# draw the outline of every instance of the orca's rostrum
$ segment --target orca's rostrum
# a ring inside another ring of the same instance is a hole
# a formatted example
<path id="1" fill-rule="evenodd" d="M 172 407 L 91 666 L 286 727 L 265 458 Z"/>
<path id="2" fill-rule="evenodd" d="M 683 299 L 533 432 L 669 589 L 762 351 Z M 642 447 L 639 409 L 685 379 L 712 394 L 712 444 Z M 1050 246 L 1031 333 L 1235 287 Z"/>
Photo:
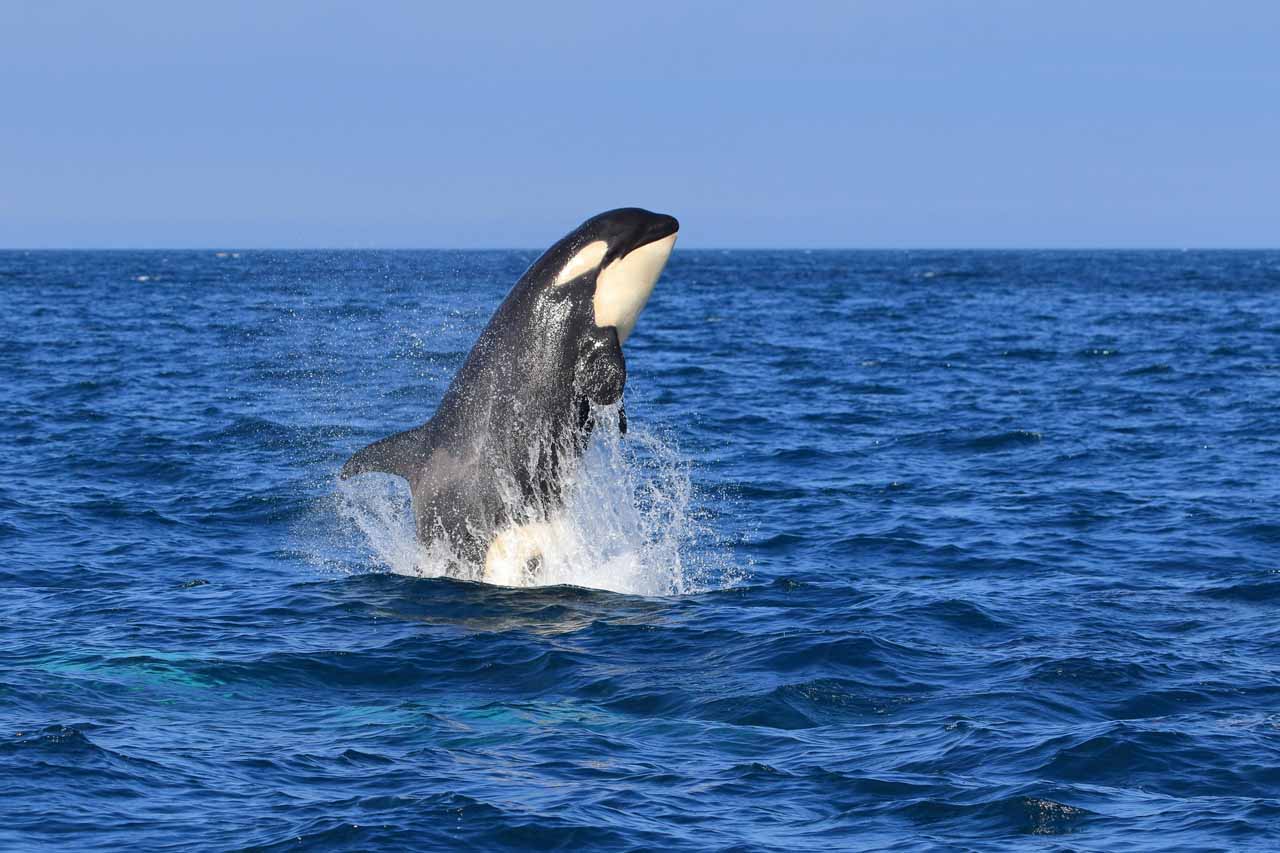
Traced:
<path id="1" fill-rule="evenodd" d="M 341 469 L 343 479 L 371 470 L 401 476 L 410 484 L 418 538 L 423 544 L 446 544 L 456 562 L 471 564 L 486 581 L 515 585 L 535 583 L 544 559 L 530 531 L 546 522 L 563 504 L 565 482 L 586 446 L 593 424 L 592 408 L 620 402 L 627 374 L 622 345 L 631 333 L 676 240 L 679 224 L 673 217 L 636 208 L 622 208 L 594 216 L 548 249 L 521 277 L 498 308 L 445 393 L 434 415 L 424 424 L 373 443 L 352 456 Z"/>

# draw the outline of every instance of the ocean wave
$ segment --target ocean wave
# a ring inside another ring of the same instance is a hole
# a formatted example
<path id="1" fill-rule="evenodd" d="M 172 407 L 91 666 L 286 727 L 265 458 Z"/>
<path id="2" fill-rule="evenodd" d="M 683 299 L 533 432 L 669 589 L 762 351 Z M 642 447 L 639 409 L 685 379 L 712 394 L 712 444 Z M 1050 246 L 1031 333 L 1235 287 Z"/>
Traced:
<path id="1" fill-rule="evenodd" d="M 434 574 L 421 559 L 403 485 L 384 478 L 345 495 L 333 474 L 360 443 L 425 419 L 506 287 L 535 257 L 524 252 L 226 252 L 4 253 L 9 332 L 0 339 L 0 440 L 9 452 L 0 490 L 0 592 L 6 604 L 0 638 L 2 849 L 637 849 L 708 850 L 1271 849 L 1280 810 L 1275 611 L 1280 391 L 1275 355 L 1276 253 L 677 252 L 627 347 L 629 436 L 601 430 L 553 585 L 515 589 Z"/>

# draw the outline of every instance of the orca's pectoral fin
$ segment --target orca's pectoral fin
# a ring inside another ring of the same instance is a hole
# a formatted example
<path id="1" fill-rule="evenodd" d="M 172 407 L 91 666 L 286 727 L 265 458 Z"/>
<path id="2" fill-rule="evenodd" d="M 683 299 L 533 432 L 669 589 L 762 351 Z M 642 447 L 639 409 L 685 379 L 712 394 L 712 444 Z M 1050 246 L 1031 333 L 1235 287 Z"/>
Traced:
<path id="1" fill-rule="evenodd" d="M 621 399 L 626 379 L 626 367 L 616 327 L 599 328 L 596 334 L 589 336 L 586 340 L 575 371 L 575 380 L 578 392 L 591 402 L 601 405 L 612 405 Z"/>
<path id="2" fill-rule="evenodd" d="M 620 403 L 626 380 L 626 367 L 616 327 L 599 328 L 585 338 L 575 369 L 575 388 L 577 395 L 577 419 L 580 439 L 583 443 L 593 430 L 594 420 L 591 409 L 592 404 L 607 406 Z M 626 432 L 626 412 L 619 406 L 619 423 L 622 434 Z"/>
<path id="3" fill-rule="evenodd" d="M 425 462 L 429 446 L 424 434 L 425 426 L 398 433 L 370 444 L 352 456 L 342 467 L 340 477 L 344 479 L 366 472 L 380 472 L 400 476 L 412 484 L 414 473 L 420 470 Z"/>
<path id="4" fill-rule="evenodd" d="M 620 403 L 618 412 L 619 422 L 619 430 L 621 435 L 626 435 L 627 431 L 627 419 L 625 405 L 621 404 Z"/>

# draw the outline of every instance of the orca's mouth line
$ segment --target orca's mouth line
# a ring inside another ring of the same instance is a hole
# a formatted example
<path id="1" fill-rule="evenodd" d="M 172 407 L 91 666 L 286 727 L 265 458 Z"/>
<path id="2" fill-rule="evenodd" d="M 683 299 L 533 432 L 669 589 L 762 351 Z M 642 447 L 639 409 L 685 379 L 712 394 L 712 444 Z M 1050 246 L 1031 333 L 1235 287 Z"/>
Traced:
<path id="1" fill-rule="evenodd" d="M 616 263 L 627 260 L 632 255 L 678 235 L 679 231 L 679 223 L 674 217 L 664 216 L 647 229 L 641 239 L 625 252 L 615 255 L 609 263 Z"/>
<path id="2" fill-rule="evenodd" d="M 669 228 L 663 228 L 657 233 L 651 235 L 646 244 L 660 240 L 678 233 L 679 231 L 679 224 L 673 221 Z"/>

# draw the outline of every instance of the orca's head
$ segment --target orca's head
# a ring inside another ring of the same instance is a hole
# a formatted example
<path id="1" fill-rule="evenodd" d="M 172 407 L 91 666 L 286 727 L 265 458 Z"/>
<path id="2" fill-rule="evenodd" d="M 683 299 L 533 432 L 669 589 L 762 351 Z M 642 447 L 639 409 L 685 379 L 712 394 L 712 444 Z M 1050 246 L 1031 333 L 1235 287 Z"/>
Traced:
<path id="1" fill-rule="evenodd" d="M 548 250 L 533 268 L 556 288 L 573 283 L 577 285 L 594 284 L 593 303 L 595 322 L 598 327 L 616 327 L 619 341 L 624 342 L 632 331 L 668 258 L 677 236 L 679 224 L 674 217 L 637 208 L 620 208 L 592 217 Z"/>

